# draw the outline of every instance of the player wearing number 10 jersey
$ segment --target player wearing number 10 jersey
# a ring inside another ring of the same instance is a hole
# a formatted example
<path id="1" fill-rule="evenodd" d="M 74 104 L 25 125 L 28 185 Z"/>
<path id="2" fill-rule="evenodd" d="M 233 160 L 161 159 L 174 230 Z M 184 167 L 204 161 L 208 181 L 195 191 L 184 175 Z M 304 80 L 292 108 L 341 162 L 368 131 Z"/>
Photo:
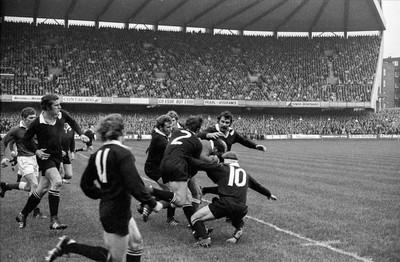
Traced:
<path id="1" fill-rule="evenodd" d="M 224 162 L 223 164 L 215 164 L 202 162 L 195 159 L 190 160 L 201 170 L 206 171 L 207 175 L 212 181 L 218 185 L 218 189 L 217 193 L 219 197 L 215 197 L 209 205 L 202 208 L 195 213 L 191 218 L 192 223 L 195 230 L 195 236 L 198 240 L 197 244 L 204 247 L 209 247 L 211 243 L 211 239 L 208 234 L 203 222 L 224 217 L 230 217 L 232 221 L 232 225 L 236 228 L 232 238 L 226 241 L 235 243 L 241 236 L 243 232 L 242 230 L 244 223 L 243 219 L 246 214 L 248 209 L 247 204 L 247 192 L 249 187 L 266 196 L 270 199 L 276 200 L 276 197 L 267 189 L 262 186 L 247 173 L 244 169 L 239 166 L 237 155 L 231 151 L 222 155 Z"/>

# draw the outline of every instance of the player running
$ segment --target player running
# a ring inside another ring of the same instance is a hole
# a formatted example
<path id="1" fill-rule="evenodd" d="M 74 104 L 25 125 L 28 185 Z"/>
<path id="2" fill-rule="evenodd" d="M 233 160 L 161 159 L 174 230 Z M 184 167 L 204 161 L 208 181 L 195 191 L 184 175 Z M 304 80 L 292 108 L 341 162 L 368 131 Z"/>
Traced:
<path id="1" fill-rule="evenodd" d="M 119 114 L 112 114 L 105 117 L 100 123 L 97 131 L 100 138 L 104 143 L 90 158 L 81 180 L 81 187 L 85 195 L 93 199 L 100 199 L 99 211 L 100 215 L 100 219 L 104 232 L 104 237 L 105 247 L 94 246 L 78 243 L 66 236 L 63 236 L 55 248 L 49 251 L 46 261 L 53 261 L 58 257 L 68 254 L 73 253 L 82 255 L 95 261 L 108 261 L 119 262 L 124 260 L 124 256 L 126 256 L 126 261 L 140 261 L 141 256 L 143 249 L 143 241 L 142 236 L 134 219 L 131 212 L 131 202 L 132 196 L 138 200 L 146 204 L 156 212 L 162 209 L 162 204 L 154 200 L 147 190 L 135 166 L 135 159 L 129 148 L 123 145 L 123 135 L 124 125 L 122 116 Z"/>

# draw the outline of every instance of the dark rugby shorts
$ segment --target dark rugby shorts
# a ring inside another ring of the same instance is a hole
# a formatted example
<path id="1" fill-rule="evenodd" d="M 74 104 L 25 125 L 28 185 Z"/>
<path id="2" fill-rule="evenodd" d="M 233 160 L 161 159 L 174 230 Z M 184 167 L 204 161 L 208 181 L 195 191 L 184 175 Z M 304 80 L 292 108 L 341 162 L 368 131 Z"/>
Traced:
<path id="1" fill-rule="evenodd" d="M 53 157 L 51 154 L 50 157 L 48 159 L 44 160 L 42 160 L 37 157 L 37 161 L 39 168 L 39 172 L 42 172 L 42 176 L 45 176 L 45 172 L 49 169 L 51 168 L 55 168 L 58 170 L 60 169 L 60 165 L 62 161 L 62 157 Z"/>
<path id="2" fill-rule="evenodd" d="M 189 178 L 188 165 L 185 159 L 181 157 L 171 156 L 167 156 L 165 157 L 164 157 L 161 163 L 160 170 L 163 182 L 163 183 L 176 182 L 188 181 Z"/>
<path id="3" fill-rule="evenodd" d="M 113 234 L 116 234 L 120 236 L 125 236 L 129 234 L 129 222 L 132 216 L 130 205 L 125 207 L 125 205 L 121 205 L 121 203 L 113 201 L 109 201 L 105 202 L 102 202 L 100 206 L 100 221 L 105 232 Z"/>
<path id="4" fill-rule="evenodd" d="M 155 181 L 158 181 L 161 177 L 160 169 L 155 167 L 151 164 L 150 163 L 146 163 L 144 167 L 145 174 L 150 178 Z"/>
<path id="5" fill-rule="evenodd" d="M 233 220 L 238 220 L 242 219 L 246 215 L 248 211 L 248 207 L 246 205 L 240 204 L 235 203 L 235 202 L 228 198 L 222 198 L 214 197 L 211 204 L 209 204 L 209 209 L 216 219 L 224 217 L 228 217 L 232 219 Z"/>

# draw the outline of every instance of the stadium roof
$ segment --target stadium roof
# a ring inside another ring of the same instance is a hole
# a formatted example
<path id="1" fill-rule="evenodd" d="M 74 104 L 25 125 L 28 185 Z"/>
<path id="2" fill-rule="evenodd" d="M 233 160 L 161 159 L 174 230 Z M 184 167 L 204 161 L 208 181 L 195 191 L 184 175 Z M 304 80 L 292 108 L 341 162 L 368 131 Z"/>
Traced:
<path id="1" fill-rule="evenodd" d="M 1 16 L 8 16 L 76 20 L 107 22 L 115 22 L 172 26 L 252 31 L 293 32 L 339 32 L 362 31 L 378 31 L 385 30 L 385 22 L 379 0 L 1 0 Z"/>

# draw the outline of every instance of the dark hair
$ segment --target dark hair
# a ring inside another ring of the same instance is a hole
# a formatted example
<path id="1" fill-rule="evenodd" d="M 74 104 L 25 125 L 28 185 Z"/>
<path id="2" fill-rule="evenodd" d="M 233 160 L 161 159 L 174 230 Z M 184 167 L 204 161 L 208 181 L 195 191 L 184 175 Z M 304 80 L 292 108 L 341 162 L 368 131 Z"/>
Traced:
<path id="1" fill-rule="evenodd" d="M 97 127 L 97 132 L 99 136 L 101 141 L 113 140 L 117 140 L 119 137 L 123 135 L 124 125 L 123 119 L 121 114 L 110 114 L 101 119 L 100 122 Z"/>
<path id="2" fill-rule="evenodd" d="M 59 100 L 59 96 L 58 96 L 54 94 L 45 94 L 41 99 L 41 108 L 42 110 L 46 110 L 50 109 L 54 101 Z"/>
<path id="3" fill-rule="evenodd" d="M 172 110 L 168 112 L 167 115 L 168 115 L 172 118 L 176 120 L 180 119 L 179 118 L 178 114 L 176 113 L 177 112 Z"/>
<path id="4" fill-rule="evenodd" d="M 231 125 L 233 121 L 233 116 L 230 111 L 225 111 L 221 113 L 219 113 L 221 114 L 217 117 L 218 121 L 223 117 L 226 119 L 229 119 L 231 121 Z"/>
<path id="5" fill-rule="evenodd" d="M 21 117 L 25 119 L 27 117 L 31 115 L 36 115 L 36 110 L 34 108 L 30 107 L 25 107 L 27 108 L 23 108 L 21 112 Z"/>
<path id="6" fill-rule="evenodd" d="M 186 121 L 185 125 L 186 129 L 187 129 L 193 132 L 197 132 L 201 127 L 202 123 L 203 125 L 203 120 L 201 116 L 190 116 Z"/>
<path id="7" fill-rule="evenodd" d="M 172 118 L 168 115 L 163 115 L 159 116 L 156 120 L 156 128 L 160 129 L 161 128 L 165 126 L 165 123 L 172 123 Z"/>

